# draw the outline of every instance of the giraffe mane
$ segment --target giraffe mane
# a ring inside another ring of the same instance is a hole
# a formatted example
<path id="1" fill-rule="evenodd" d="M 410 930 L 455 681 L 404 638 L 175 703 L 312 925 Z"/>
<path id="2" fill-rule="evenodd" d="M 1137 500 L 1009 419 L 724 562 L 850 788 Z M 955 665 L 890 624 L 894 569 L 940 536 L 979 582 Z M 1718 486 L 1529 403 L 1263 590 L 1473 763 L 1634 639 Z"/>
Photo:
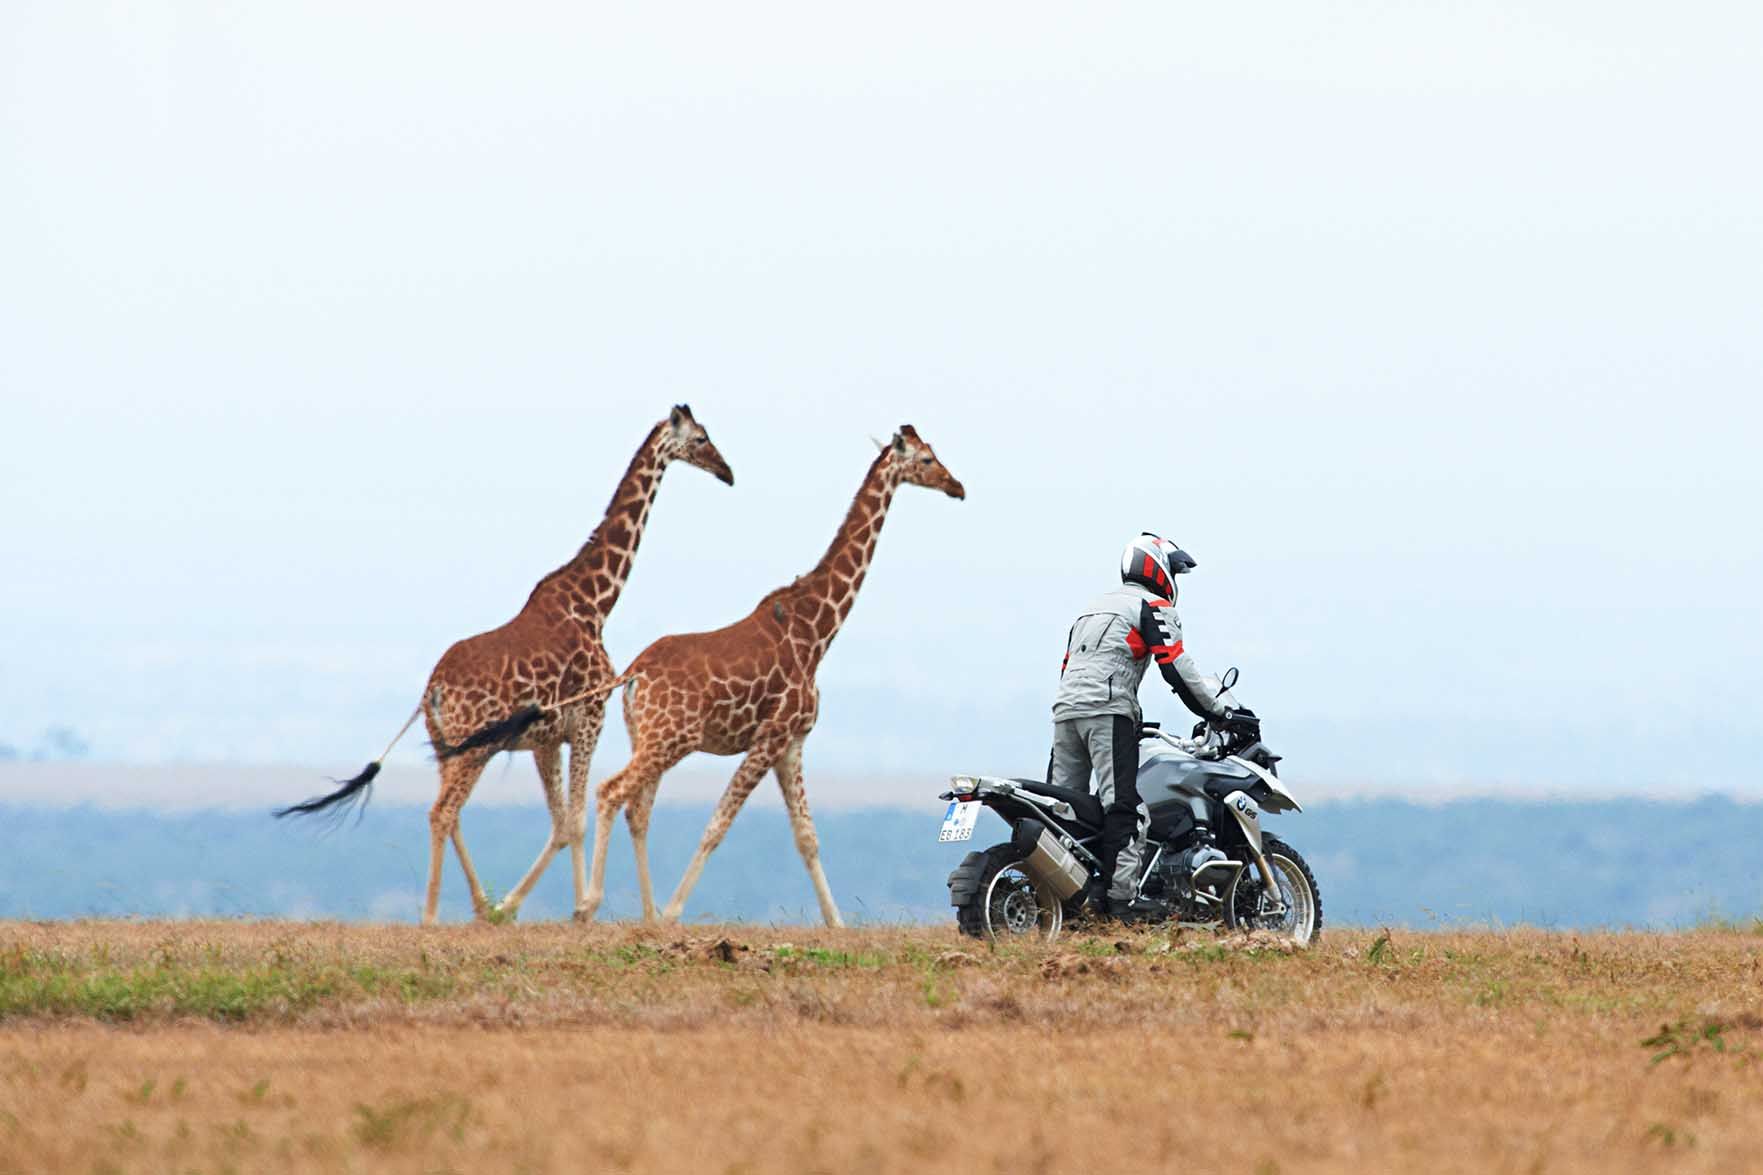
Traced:
<path id="1" fill-rule="evenodd" d="M 546 588 L 582 567 L 598 545 L 601 527 L 605 525 L 605 516 L 613 515 L 620 505 L 620 493 L 631 480 L 638 468 L 648 457 L 652 448 L 667 425 L 665 421 L 655 425 L 635 452 L 624 473 L 618 481 L 603 513 L 602 521 L 569 561 L 547 573 L 537 582 L 529 595 L 526 606 L 534 606 Z"/>

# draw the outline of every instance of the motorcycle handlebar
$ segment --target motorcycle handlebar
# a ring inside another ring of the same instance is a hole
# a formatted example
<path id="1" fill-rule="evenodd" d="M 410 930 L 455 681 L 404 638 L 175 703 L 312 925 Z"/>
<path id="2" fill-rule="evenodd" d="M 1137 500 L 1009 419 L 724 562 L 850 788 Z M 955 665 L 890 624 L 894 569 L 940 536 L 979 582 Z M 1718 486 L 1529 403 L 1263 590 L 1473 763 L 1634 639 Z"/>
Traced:
<path id="1" fill-rule="evenodd" d="M 1144 733 L 1157 738 L 1178 750 L 1188 753 L 1193 753 L 1204 747 L 1205 739 L 1182 739 L 1169 733 L 1154 725 L 1147 724 L 1144 728 Z"/>
<path id="2" fill-rule="evenodd" d="M 1182 739 L 1163 730 L 1158 724 L 1148 723 L 1141 725 L 1142 734 L 1147 737 L 1154 737 L 1183 752 L 1198 757 L 1222 757 L 1232 754 L 1242 754 L 1263 745 L 1258 740 L 1233 749 L 1226 729 L 1216 723 L 1202 722 L 1195 726 L 1196 736 L 1189 739 Z M 1224 736 L 1221 742 L 1214 743 L 1211 737 L 1215 733 Z M 1279 756 L 1272 756 L 1276 762 Z"/>

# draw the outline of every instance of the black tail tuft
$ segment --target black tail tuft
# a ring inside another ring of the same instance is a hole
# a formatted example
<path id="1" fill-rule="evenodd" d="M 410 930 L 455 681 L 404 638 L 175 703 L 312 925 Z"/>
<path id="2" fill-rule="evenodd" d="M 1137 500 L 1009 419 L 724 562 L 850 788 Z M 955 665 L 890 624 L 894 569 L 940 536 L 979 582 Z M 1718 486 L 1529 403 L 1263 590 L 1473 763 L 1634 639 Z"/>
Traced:
<path id="1" fill-rule="evenodd" d="M 318 814 L 337 808 L 337 818 L 345 817 L 349 810 L 359 804 L 364 807 L 369 797 L 371 786 L 381 767 L 380 761 L 373 761 L 355 777 L 341 783 L 334 791 L 276 811 L 274 815 L 278 819 L 292 815 L 301 816 Z"/>
<path id="2" fill-rule="evenodd" d="M 457 744 L 447 744 L 438 740 L 434 744 L 437 757 L 444 760 L 475 750 L 489 748 L 492 754 L 511 749 L 525 732 L 544 717 L 545 710 L 537 704 L 529 703 L 502 720 L 492 723 L 474 732 Z"/>

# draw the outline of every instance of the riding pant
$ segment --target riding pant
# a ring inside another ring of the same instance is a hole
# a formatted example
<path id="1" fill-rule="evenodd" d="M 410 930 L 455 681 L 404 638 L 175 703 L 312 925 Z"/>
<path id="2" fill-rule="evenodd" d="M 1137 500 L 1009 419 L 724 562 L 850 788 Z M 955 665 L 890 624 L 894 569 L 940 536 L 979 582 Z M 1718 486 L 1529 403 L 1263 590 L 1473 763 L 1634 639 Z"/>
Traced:
<path id="1" fill-rule="evenodd" d="M 1106 880 L 1109 897 L 1124 901 L 1134 898 L 1149 825 L 1149 811 L 1139 797 L 1136 782 L 1138 767 L 1138 721 L 1131 716 L 1114 714 L 1056 720 L 1048 780 L 1052 785 L 1089 792 L 1092 772 L 1104 814 L 1100 853 L 1102 875 Z"/>

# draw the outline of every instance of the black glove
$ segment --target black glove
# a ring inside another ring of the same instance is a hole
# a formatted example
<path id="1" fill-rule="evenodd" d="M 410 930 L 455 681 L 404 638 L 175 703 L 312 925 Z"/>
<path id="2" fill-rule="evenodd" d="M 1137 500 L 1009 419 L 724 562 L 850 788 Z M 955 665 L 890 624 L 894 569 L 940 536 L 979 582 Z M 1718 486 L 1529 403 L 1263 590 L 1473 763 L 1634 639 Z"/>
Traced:
<path id="1" fill-rule="evenodd" d="M 1246 742 L 1259 741 L 1261 731 L 1260 720 L 1252 710 L 1246 708 L 1226 709 L 1220 724 L 1224 730 Z"/>

